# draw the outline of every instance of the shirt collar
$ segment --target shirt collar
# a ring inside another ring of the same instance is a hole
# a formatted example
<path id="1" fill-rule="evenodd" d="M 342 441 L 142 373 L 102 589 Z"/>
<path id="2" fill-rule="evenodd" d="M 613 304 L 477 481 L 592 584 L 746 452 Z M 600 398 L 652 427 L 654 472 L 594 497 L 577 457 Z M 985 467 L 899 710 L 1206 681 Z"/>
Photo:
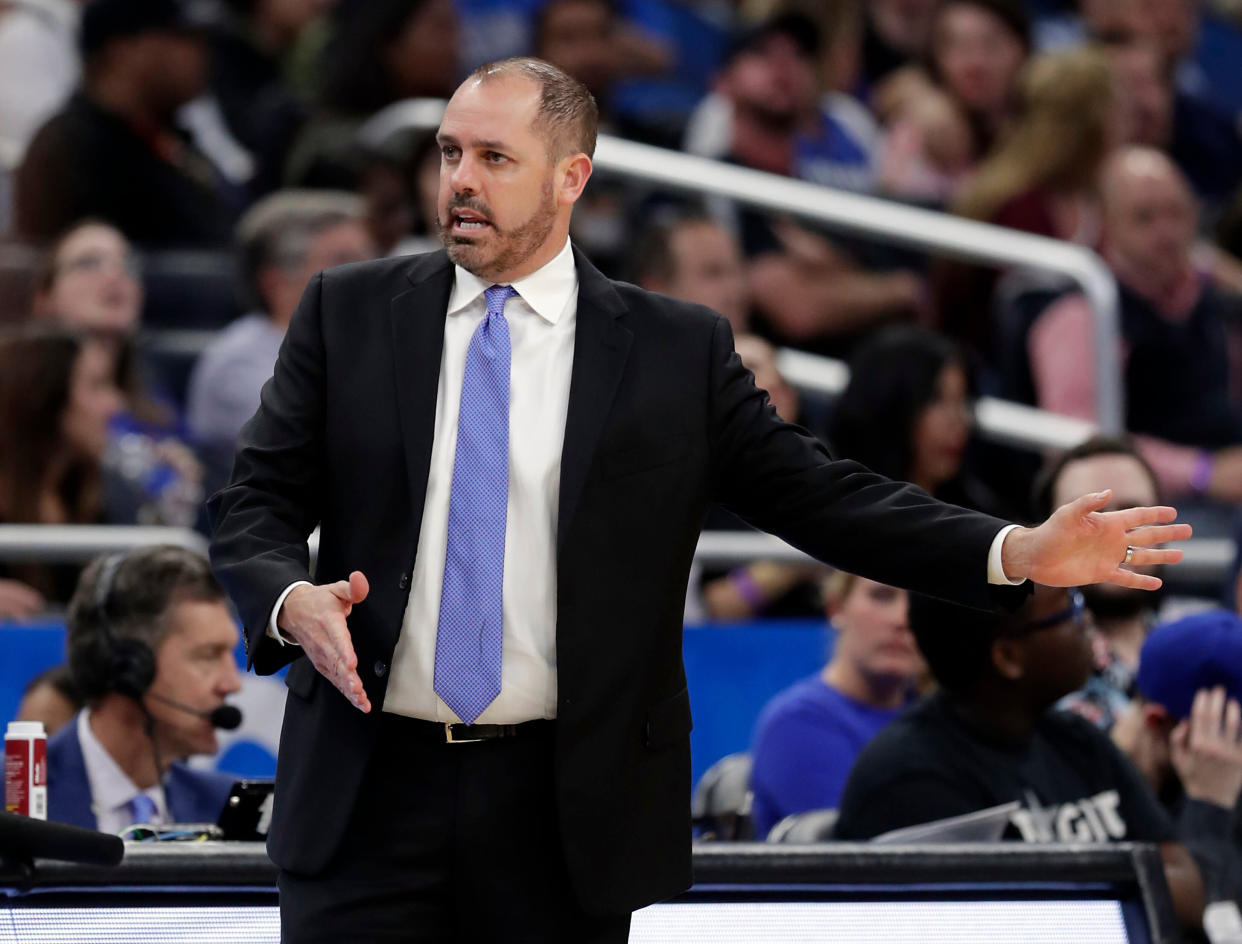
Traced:
<path id="1" fill-rule="evenodd" d="M 165 810 L 164 797 L 158 787 L 143 791 L 130 779 L 95 735 L 90 725 L 90 709 L 85 709 L 79 713 L 77 721 L 77 732 L 91 793 L 92 807 L 97 813 L 105 811 L 113 812 L 124 808 L 135 795 L 145 791 L 155 801 L 157 812 L 162 816 Z"/>
<path id="2" fill-rule="evenodd" d="M 577 275 L 570 241 L 567 237 L 564 247 L 554 258 L 531 274 L 511 282 L 512 286 L 535 313 L 551 324 L 557 324 L 577 286 Z M 448 315 L 456 314 L 469 306 L 493 284 L 480 278 L 460 266 L 455 266 L 455 279 L 448 306 Z"/>

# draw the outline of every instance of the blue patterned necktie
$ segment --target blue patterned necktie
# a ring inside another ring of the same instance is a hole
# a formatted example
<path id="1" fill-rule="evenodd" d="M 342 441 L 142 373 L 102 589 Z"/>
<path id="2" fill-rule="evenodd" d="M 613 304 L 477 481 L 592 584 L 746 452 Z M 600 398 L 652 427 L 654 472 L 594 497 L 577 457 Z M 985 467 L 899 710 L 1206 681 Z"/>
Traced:
<path id="1" fill-rule="evenodd" d="M 148 824 L 152 823 L 156 814 L 156 803 L 147 793 L 138 793 L 127 802 L 126 806 L 131 816 L 131 825 Z"/>
<path id="2" fill-rule="evenodd" d="M 517 294 L 511 286 L 495 285 L 485 291 L 487 313 L 468 344 L 462 388 L 455 459 L 450 495 L 446 554 L 434 668 L 433 689 L 464 723 L 473 723 L 500 692 L 502 652 L 502 591 L 505 549 L 509 459 L 510 348 L 509 326 L 504 317 L 504 302 Z"/>

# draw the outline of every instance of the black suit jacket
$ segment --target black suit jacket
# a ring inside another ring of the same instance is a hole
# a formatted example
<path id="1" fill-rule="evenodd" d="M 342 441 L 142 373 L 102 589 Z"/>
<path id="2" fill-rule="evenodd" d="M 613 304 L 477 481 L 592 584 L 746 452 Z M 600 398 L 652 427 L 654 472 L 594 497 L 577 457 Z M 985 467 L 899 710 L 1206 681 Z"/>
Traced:
<path id="1" fill-rule="evenodd" d="M 683 603 L 692 556 L 709 501 L 715 500 L 825 561 L 890 583 L 987 607 L 986 557 L 1000 520 L 936 502 L 913 486 L 893 483 L 849 461 L 836 461 L 807 433 L 781 422 L 734 353 L 729 324 L 711 311 L 608 280 L 575 252 L 580 288 L 558 515 L 556 792 L 566 858 L 581 903 L 591 912 L 623 912 L 675 893 L 690 883 L 690 709 L 680 649 Z M 363 681 L 373 705 L 380 707 L 409 592 L 430 462 L 444 322 L 454 271 L 444 252 L 333 268 L 313 279 L 294 318 L 256 415 L 241 432 L 232 483 L 211 499 L 213 564 L 242 614 L 252 663 L 266 673 L 292 660 L 268 852 L 280 867 L 310 874 L 324 867 L 339 844 L 369 754 L 376 746 L 377 716 L 358 713 L 298 652 L 265 636 L 270 610 L 286 585 L 309 577 L 306 537 L 316 524 L 322 528 L 316 582 L 339 581 L 358 568 L 370 578 L 371 594 L 348 619 Z M 521 535 L 509 535 L 510 552 L 521 553 Z"/>

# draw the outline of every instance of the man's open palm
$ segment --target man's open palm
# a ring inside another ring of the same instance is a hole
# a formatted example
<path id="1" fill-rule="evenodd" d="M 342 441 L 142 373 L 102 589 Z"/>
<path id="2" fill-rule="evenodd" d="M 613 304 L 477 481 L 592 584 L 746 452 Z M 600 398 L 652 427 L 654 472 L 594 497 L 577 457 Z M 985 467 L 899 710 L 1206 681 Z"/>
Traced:
<path id="1" fill-rule="evenodd" d="M 1176 563 L 1182 559 L 1182 551 L 1155 547 L 1166 542 L 1184 540 L 1192 535 L 1188 524 L 1169 524 L 1177 517 L 1176 509 L 1166 506 L 1138 507 L 1114 511 L 1100 511 L 1109 501 L 1112 492 L 1106 490 L 1084 496 L 1059 508 L 1044 523 L 1033 529 L 1019 529 L 1007 534 L 1002 551 L 1003 567 L 1010 579 L 1028 578 L 1035 582 L 1052 586 L 1074 586 L 1095 583 L 1112 583 L 1127 587 L 1150 590 L 1158 589 L 1162 582 L 1158 577 L 1135 572 L 1122 566 L 1129 548 L 1133 548 L 1130 565 L 1141 566 Z"/>

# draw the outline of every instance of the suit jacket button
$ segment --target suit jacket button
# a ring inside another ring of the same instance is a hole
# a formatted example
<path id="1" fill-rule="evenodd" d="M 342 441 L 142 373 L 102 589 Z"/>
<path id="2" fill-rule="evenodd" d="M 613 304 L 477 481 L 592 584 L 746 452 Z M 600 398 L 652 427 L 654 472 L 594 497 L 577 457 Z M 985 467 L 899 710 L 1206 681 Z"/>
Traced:
<path id="1" fill-rule="evenodd" d="M 398 586 L 400 590 L 405 590 L 409 588 L 410 578 L 408 573 L 403 573 L 400 578 Z"/>
<path id="2" fill-rule="evenodd" d="M 385 662 L 381 661 L 376 661 L 373 667 L 373 669 L 375 676 L 381 678 L 387 673 L 387 666 Z"/>

